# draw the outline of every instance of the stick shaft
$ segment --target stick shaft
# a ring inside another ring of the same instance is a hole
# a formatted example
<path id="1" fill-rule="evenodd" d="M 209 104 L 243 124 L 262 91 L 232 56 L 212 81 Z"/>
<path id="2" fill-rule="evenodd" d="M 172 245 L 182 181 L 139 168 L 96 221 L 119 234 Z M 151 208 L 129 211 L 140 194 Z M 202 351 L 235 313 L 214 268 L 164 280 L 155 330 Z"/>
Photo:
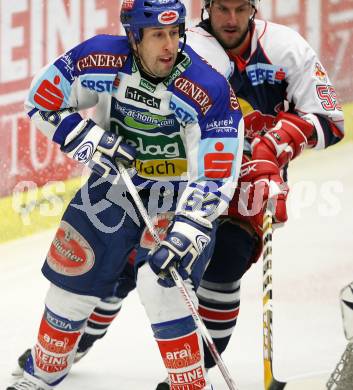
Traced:
<path id="1" fill-rule="evenodd" d="M 264 253 L 263 251 L 263 352 L 264 374 L 264 382 L 265 390 L 280 390 L 287 386 L 285 382 L 278 381 L 274 378 L 273 371 L 273 297 L 272 274 L 272 250 L 273 220 L 274 206 L 273 199 L 270 199 L 267 209 L 264 216 L 263 227 Z"/>
<path id="2" fill-rule="evenodd" d="M 170 266 L 169 271 L 187 306 L 194 320 L 196 326 L 199 330 L 213 357 L 222 375 L 230 390 L 238 390 L 225 364 L 218 351 L 208 330 L 204 324 L 187 290 L 187 287 L 174 266 Z M 159 235 L 149 216 L 145 207 L 144 206 L 136 188 L 132 181 L 128 172 L 122 164 L 118 162 L 117 165 L 120 173 L 141 215 L 157 246 L 160 246 L 161 242 Z"/>

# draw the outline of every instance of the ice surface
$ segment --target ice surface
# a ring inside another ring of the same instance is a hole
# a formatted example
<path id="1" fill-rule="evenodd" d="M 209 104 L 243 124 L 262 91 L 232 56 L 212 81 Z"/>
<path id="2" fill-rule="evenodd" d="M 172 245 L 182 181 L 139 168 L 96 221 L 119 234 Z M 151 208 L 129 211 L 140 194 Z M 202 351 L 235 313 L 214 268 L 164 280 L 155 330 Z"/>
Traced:
<path id="1" fill-rule="evenodd" d="M 274 234 L 274 354 L 275 374 L 280 379 L 299 376 L 321 376 L 305 386 L 300 384 L 290 388 L 311 389 L 324 389 L 324 383 L 337 362 L 345 347 L 338 300 L 339 289 L 353 280 L 352 232 L 353 218 L 353 179 L 352 174 L 353 144 L 348 144 L 317 153 L 310 153 L 297 160 L 290 169 L 290 183 L 292 187 L 289 204 L 289 221 L 286 227 Z M 108 333 L 81 362 L 74 366 L 69 376 L 58 388 L 65 390 L 153 390 L 156 383 L 165 376 L 158 352 L 149 325 L 137 297 L 134 292 L 126 301 L 120 314 Z M 54 233 L 50 231 L 31 237 L 0 245 L 0 307 L 1 311 L 0 340 L 0 385 L 3 390 L 11 380 L 10 372 L 15 365 L 17 356 L 34 343 L 43 307 L 43 301 L 48 283 L 41 275 L 40 268 Z M 241 309 L 238 326 L 224 359 L 241 390 L 262 390 L 262 346 L 261 261 L 246 274 L 243 280 Z M 226 389 L 224 382 L 215 368 L 211 374 L 217 390 Z"/>

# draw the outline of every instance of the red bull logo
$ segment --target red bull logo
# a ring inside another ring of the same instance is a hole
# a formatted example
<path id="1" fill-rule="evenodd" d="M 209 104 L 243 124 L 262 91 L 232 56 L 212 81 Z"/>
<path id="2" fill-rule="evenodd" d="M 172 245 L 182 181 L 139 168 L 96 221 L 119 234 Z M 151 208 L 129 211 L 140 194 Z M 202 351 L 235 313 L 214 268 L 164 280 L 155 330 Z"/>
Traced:
<path id="1" fill-rule="evenodd" d="M 245 137 L 252 140 L 255 136 L 259 135 L 263 132 L 269 130 L 275 126 L 275 116 L 263 114 L 260 111 L 256 110 L 244 116 L 245 130 Z"/>
<path id="2" fill-rule="evenodd" d="M 327 81 L 327 76 L 326 72 L 320 63 L 316 63 L 315 65 L 315 69 L 314 73 L 316 78 L 322 82 L 326 83 Z"/>

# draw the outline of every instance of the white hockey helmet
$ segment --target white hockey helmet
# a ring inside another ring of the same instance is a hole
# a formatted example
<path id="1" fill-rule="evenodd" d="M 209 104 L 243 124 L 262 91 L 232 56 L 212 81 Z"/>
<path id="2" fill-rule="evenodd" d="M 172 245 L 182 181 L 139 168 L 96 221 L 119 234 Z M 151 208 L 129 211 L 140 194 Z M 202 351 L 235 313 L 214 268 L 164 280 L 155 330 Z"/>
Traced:
<path id="1" fill-rule="evenodd" d="M 257 10 L 258 8 L 258 4 L 260 0 L 248 0 L 251 5 Z M 204 6 L 205 8 L 209 6 L 210 5 L 212 0 L 204 0 Z"/>

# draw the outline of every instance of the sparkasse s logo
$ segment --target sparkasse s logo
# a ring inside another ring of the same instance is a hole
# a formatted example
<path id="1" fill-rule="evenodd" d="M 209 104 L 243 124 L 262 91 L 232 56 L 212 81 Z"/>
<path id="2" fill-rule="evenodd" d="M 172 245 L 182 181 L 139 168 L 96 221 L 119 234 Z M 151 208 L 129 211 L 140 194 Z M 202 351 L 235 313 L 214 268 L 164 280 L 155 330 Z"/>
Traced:
<path id="1" fill-rule="evenodd" d="M 64 95 L 60 88 L 60 83 L 61 79 L 60 76 L 56 75 L 53 82 L 49 80 L 45 79 L 41 82 L 34 96 L 34 100 L 37 104 L 46 109 L 52 111 L 59 110 L 61 107 L 64 100 Z"/>
<path id="2" fill-rule="evenodd" d="M 168 25 L 171 24 L 175 23 L 178 19 L 179 17 L 179 13 L 176 11 L 172 10 L 170 11 L 165 11 L 159 14 L 158 17 L 158 21 L 162 24 Z"/>
<path id="3" fill-rule="evenodd" d="M 205 176 L 208 178 L 217 179 L 227 178 L 231 176 L 234 158 L 234 153 L 226 153 L 222 152 L 224 148 L 224 144 L 221 142 L 217 142 L 214 147 L 217 152 L 215 153 L 207 153 L 204 157 Z"/>

